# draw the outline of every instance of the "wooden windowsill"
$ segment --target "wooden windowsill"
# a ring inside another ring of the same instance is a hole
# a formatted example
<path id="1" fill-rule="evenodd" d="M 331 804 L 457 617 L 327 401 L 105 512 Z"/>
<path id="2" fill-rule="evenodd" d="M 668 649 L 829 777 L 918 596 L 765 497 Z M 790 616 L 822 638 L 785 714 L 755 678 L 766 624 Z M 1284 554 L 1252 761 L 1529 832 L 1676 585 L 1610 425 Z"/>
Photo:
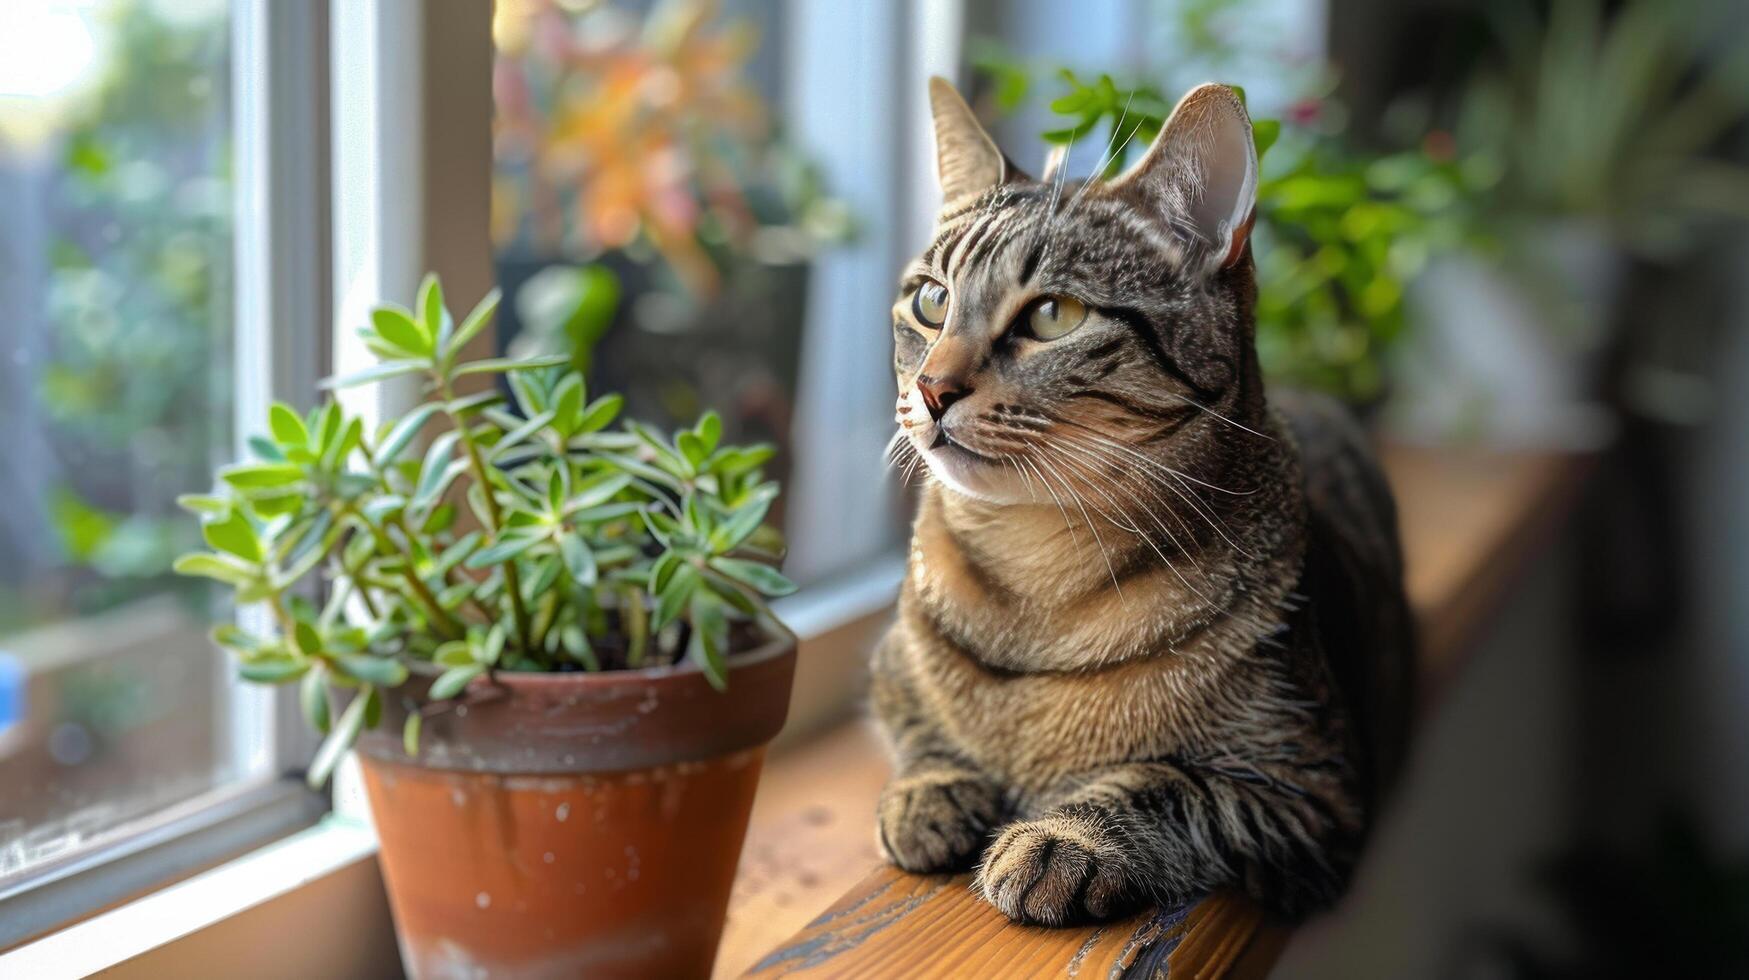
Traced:
<path id="1" fill-rule="evenodd" d="M 1154 911 L 1098 928 L 1052 930 L 1014 926 L 971 891 L 968 876 L 913 876 L 881 865 L 873 835 L 874 802 L 890 765 L 877 736 L 861 720 L 840 727 L 773 760 L 762 781 L 718 958 L 716 975 L 941 977 L 965 975 L 1052 976 L 1098 970 L 1100 974 L 1168 962 L 1174 976 L 1262 976 L 1287 940 L 1287 931 L 1265 923 L 1255 907 L 1236 895 L 1216 895 L 1187 910 Z M 1586 458 L 1555 454 L 1511 454 L 1389 447 L 1382 456 L 1397 496 L 1407 564 L 1407 587 L 1420 626 L 1420 682 L 1426 705 L 1457 672 L 1471 642 L 1522 570 L 1551 538 L 1570 509 L 1586 467 Z"/>

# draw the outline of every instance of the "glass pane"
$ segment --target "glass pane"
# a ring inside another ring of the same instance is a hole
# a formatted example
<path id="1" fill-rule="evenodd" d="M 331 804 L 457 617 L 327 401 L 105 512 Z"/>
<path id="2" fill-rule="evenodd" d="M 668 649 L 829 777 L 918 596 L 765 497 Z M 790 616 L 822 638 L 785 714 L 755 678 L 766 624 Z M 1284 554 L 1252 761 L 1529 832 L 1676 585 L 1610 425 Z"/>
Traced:
<path id="1" fill-rule="evenodd" d="M 204 588 L 168 574 L 173 555 L 198 544 L 198 529 L 173 504 L 178 494 L 207 488 L 214 459 L 230 455 L 231 207 L 227 8 L 214 0 L 15 0 L 0 7 L 0 358 L 0 432 L 4 432 L 0 519 L 0 878 L 160 808 L 242 775 L 231 761 L 227 685 L 205 634 L 212 598 Z"/>
<path id="2" fill-rule="evenodd" d="M 833 387 L 829 379 L 802 377 L 803 350 L 830 351 L 848 361 L 856 348 L 809 331 L 888 331 L 884 298 L 859 322 L 829 322 L 810 309 L 810 283 L 822 275 L 820 261 L 853 239 L 850 211 L 813 160 L 788 138 L 782 95 L 796 87 L 784 58 L 787 5 L 778 0 L 576 3 L 559 0 L 525 0 L 497 6 L 494 222 L 499 279 L 507 300 L 500 312 L 501 340 L 511 352 L 566 351 L 588 370 L 592 389 L 621 391 L 630 415 L 667 427 L 688 424 L 707 408 L 722 413 L 728 439 L 774 442 L 780 452 L 767 471 L 789 489 L 775 518 L 791 533 L 792 570 L 803 582 L 873 556 L 840 546 L 830 561 L 808 562 L 804 553 L 825 539 L 797 522 L 810 481 L 799 467 L 832 456 L 798 440 L 844 442 L 845 433 L 804 414 L 799 398 L 810 383 Z M 863 485 L 881 484 L 883 430 L 853 456 Z M 891 520 L 896 534 L 879 538 L 874 554 L 896 541 L 897 511 L 884 507 L 867 518 L 878 525 Z M 878 384 L 887 367 L 884 354 L 850 368 Z M 886 291 L 894 269 L 883 257 L 876 273 Z M 889 185 L 871 158 L 864 180 Z M 874 80 L 845 75 L 834 85 L 874 85 Z M 883 429 L 887 412 L 876 399 L 872 419 Z"/>

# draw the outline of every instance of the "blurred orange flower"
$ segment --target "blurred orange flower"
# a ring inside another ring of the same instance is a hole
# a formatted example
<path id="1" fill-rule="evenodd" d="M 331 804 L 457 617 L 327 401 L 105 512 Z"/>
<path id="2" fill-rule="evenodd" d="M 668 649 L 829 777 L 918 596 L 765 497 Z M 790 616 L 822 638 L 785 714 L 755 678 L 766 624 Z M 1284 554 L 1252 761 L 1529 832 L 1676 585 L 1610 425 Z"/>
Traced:
<path id="1" fill-rule="evenodd" d="M 564 233 L 555 218 L 570 211 L 570 233 L 588 250 L 621 249 L 642 239 L 657 251 L 690 290 L 708 295 L 718 284 L 718 270 L 700 237 L 708 218 L 711 234 L 732 246 L 743 243 L 756 227 L 736 171 L 759 159 L 770 135 L 766 106 L 745 77 L 745 67 L 757 44 L 756 30 L 746 21 L 721 22 L 713 0 L 663 2 L 640 26 L 636 18 L 607 3 L 566 3 L 561 0 L 501 0 L 494 29 L 500 52 L 497 88 L 499 154 L 527 161 L 522 190 L 497 193 L 499 236 L 513 234 L 525 216 L 540 224 L 536 237 L 553 246 Z"/>

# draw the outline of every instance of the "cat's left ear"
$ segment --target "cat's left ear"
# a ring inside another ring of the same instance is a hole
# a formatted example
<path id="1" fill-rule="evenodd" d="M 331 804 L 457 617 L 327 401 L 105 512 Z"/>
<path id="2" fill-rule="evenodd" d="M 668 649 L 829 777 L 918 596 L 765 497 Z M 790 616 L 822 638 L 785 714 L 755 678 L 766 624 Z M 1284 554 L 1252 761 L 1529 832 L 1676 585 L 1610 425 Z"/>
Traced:
<path id="1" fill-rule="evenodd" d="M 1207 82 L 1191 91 L 1180 101 L 1145 155 L 1111 186 L 1136 190 L 1191 242 L 1191 259 L 1205 275 L 1240 261 L 1253 223 L 1259 169 L 1250 119 L 1237 93 L 1229 86 Z"/>

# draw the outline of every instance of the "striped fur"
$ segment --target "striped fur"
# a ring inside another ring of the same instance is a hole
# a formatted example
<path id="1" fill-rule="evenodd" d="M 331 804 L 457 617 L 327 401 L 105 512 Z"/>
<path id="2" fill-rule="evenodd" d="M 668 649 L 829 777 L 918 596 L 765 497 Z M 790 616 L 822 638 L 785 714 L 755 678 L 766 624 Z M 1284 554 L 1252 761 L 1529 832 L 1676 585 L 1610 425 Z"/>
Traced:
<path id="1" fill-rule="evenodd" d="M 916 872 L 976 867 L 981 891 L 1011 918 L 1045 925 L 1117 915 L 1143 902 L 1184 900 L 1221 885 L 1241 885 L 1282 916 L 1299 916 L 1339 895 L 1401 750 L 1406 717 L 1409 640 L 1392 503 L 1374 462 L 1341 410 L 1313 399 L 1266 401 L 1252 340 L 1254 289 L 1250 251 L 1208 275 L 1200 239 L 1128 184 L 1044 184 L 1008 171 L 1006 181 L 945 207 L 932 242 L 906 271 L 894 313 L 898 448 L 926 470 L 898 620 L 874 656 L 874 706 L 897 759 L 878 811 L 881 846 L 893 862 Z M 1014 322 L 1039 295 L 1075 296 L 1091 311 L 1081 328 L 1055 341 L 1030 340 Z M 917 320 L 911 297 L 929 280 L 951 289 L 950 315 L 939 328 Z M 958 396 L 936 419 L 919 388 L 946 378 Z"/>

